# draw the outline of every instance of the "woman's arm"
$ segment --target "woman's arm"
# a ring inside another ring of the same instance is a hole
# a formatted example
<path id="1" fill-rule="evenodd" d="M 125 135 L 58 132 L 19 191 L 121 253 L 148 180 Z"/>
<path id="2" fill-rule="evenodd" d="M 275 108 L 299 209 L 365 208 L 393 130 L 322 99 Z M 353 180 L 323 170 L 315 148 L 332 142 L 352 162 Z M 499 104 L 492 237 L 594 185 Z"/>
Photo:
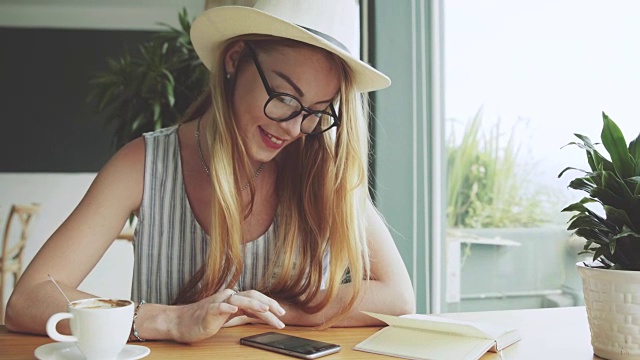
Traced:
<path id="1" fill-rule="evenodd" d="M 71 301 L 94 296 L 76 289 L 102 257 L 119 233 L 131 213 L 139 209 L 142 199 L 144 175 L 144 140 L 140 138 L 126 145 L 115 155 L 99 173 L 79 205 L 43 246 L 24 272 L 8 302 L 5 322 L 8 329 L 17 332 L 44 334 L 46 321 L 54 313 L 66 311 L 66 301 L 48 278 L 48 273 L 53 276 Z M 247 314 L 275 327 L 283 326 L 274 314 L 283 312 L 276 301 L 256 292 L 244 293 L 229 299 L 230 291 L 225 290 L 194 304 L 175 306 L 148 304 L 141 306 L 135 327 L 143 338 L 156 339 L 169 339 L 184 342 L 198 341 L 214 335 L 232 314 Z M 60 330 L 69 333 L 68 322 L 62 322 Z"/>
<path id="2" fill-rule="evenodd" d="M 98 174 L 84 197 L 73 212 L 45 243 L 31 262 L 18 282 L 8 302 L 5 321 L 8 329 L 15 331 L 41 334 L 45 332 L 46 321 L 53 313 L 66 311 L 66 301 L 49 280 L 47 273 L 53 276 L 71 300 L 92 297 L 92 295 L 77 290 L 78 286 L 101 258 L 122 229 L 129 215 L 139 207 L 141 202 L 144 171 L 144 139 L 138 139 L 124 146 L 105 166 Z"/>
<path id="3" fill-rule="evenodd" d="M 359 312 L 366 311 L 395 315 L 415 313 L 415 296 L 408 272 L 386 225 L 370 202 L 367 209 L 367 238 L 369 246 L 371 269 L 371 280 L 364 281 L 354 307 L 335 326 L 353 327 L 358 326 L 381 325 L 380 321 Z M 287 312 L 285 316 L 280 318 L 285 324 L 292 325 L 315 326 L 325 324 L 325 319 L 329 319 L 351 299 L 353 288 L 351 284 L 342 284 L 339 289 L 336 299 L 330 302 L 326 308 L 315 314 L 308 314 L 296 308 L 281 303 Z"/>

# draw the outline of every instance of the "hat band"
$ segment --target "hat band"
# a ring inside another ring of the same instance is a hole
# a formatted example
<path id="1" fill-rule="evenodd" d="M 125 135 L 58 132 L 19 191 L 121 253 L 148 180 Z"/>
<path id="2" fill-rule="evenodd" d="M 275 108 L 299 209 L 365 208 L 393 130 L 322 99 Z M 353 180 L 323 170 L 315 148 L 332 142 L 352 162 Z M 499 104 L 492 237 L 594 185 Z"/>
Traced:
<path id="1" fill-rule="evenodd" d="M 350 53 L 349 49 L 342 43 L 329 35 L 316 30 L 299 25 L 295 24 L 305 30 L 317 36 L 322 38 L 327 41 L 336 46 L 342 50 L 348 52 L 346 53 Z"/>

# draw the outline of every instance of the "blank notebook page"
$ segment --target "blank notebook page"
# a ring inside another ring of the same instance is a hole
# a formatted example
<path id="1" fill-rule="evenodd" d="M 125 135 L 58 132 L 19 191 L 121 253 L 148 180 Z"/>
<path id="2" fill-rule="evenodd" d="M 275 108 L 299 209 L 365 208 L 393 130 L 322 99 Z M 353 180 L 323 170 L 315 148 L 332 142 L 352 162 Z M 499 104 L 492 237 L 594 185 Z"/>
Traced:
<path id="1" fill-rule="evenodd" d="M 420 331 L 397 327 L 387 327 L 367 339 L 356 347 L 373 352 L 388 355 L 394 355 L 417 359 L 444 360 L 476 359 L 487 351 L 495 342 L 491 340 L 478 338 L 457 336 L 434 332 Z"/>

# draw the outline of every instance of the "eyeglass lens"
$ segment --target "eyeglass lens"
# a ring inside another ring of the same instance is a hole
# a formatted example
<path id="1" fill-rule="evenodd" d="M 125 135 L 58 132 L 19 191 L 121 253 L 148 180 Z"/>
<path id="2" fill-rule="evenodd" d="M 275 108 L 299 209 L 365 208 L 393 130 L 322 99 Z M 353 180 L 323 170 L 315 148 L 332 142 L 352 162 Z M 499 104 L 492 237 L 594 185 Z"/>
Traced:
<path id="1" fill-rule="evenodd" d="M 282 93 L 275 93 L 266 102 L 264 110 L 266 116 L 275 121 L 286 121 L 294 118 L 304 111 L 303 119 L 301 123 L 301 131 L 305 133 L 310 134 L 322 132 L 332 127 L 336 121 L 331 114 L 325 111 L 314 111 L 306 108 L 300 103 L 298 99 L 291 95 Z"/>

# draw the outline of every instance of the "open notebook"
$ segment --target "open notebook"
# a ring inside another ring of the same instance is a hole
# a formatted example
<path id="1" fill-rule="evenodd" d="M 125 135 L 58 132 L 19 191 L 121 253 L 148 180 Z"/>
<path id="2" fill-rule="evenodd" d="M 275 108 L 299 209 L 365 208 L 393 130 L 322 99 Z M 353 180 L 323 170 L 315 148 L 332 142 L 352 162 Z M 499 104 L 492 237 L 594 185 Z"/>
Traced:
<path id="1" fill-rule="evenodd" d="M 405 315 L 401 317 L 365 312 L 364 313 L 383 321 L 389 325 L 355 346 L 356 350 L 410 359 L 431 360 L 477 360 L 488 351 L 497 352 L 521 339 L 517 329 L 483 323 L 462 321 L 427 315 Z"/>

